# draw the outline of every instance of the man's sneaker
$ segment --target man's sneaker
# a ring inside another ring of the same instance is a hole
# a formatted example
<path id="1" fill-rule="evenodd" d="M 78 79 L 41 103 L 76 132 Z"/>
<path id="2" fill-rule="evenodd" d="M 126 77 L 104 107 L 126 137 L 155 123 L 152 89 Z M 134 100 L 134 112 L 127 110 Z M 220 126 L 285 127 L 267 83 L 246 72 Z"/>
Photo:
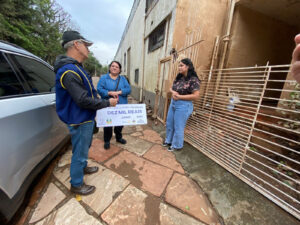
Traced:
<path id="1" fill-rule="evenodd" d="M 117 139 L 116 141 L 122 144 L 126 144 L 127 142 L 125 139 L 121 138 L 122 139 Z"/>
<path id="2" fill-rule="evenodd" d="M 177 149 L 178 148 L 173 148 L 171 145 L 169 148 L 168 146 L 168 151 L 172 152 L 175 151 L 179 151 L 183 148 Z"/>
<path id="3" fill-rule="evenodd" d="M 166 142 L 163 142 L 162 146 L 166 147 L 171 146 L 171 144 Z"/>
<path id="4" fill-rule="evenodd" d="M 79 187 L 75 187 L 71 185 L 71 187 L 70 191 L 76 194 L 83 195 L 87 195 L 92 194 L 95 190 L 95 186 L 87 185 L 84 183 L 80 186 Z"/>
<path id="5" fill-rule="evenodd" d="M 97 172 L 99 168 L 96 166 L 92 166 L 94 167 L 85 167 L 84 170 L 84 174 L 92 174 Z"/>
<path id="6" fill-rule="evenodd" d="M 108 150 L 110 147 L 110 142 L 105 142 L 104 147 L 105 150 Z"/>

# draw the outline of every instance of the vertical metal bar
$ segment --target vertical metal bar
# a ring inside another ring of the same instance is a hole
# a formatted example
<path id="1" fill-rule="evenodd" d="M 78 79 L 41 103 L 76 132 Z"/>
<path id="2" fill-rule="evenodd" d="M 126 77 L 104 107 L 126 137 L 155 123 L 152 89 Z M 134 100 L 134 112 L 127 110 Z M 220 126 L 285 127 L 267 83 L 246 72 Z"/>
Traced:
<path id="1" fill-rule="evenodd" d="M 257 118 L 258 115 L 260 110 L 263 98 L 267 85 L 271 71 L 272 67 L 270 66 L 268 66 L 268 68 L 264 85 L 257 108 L 252 124 L 249 136 L 248 137 L 247 143 L 244 149 L 243 158 L 242 156 L 242 161 L 239 168 L 238 174 L 240 174 L 242 168 L 245 161 L 245 156 L 246 156 L 249 145 L 249 143 L 251 139 L 256 122 Z"/>
<path id="2" fill-rule="evenodd" d="M 214 65 L 215 60 L 217 56 L 219 41 L 219 36 L 217 36 L 215 40 L 214 50 L 213 51 L 211 64 L 210 69 L 208 76 L 206 87 L 206 89 L 204 93 L 204 98 L 202 106 L 203 110 L 204 108 L 206 103 L 208 88 L 209 84 L 210 86 L 210 81 L 212 76 Z"/>

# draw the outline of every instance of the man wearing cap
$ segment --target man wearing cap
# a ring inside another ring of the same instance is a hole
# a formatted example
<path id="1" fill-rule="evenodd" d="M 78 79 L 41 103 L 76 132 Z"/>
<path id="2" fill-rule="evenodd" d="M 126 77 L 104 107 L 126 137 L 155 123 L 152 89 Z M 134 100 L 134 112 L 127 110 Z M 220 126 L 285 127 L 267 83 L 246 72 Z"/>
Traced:
<path id="1" fill-rule="evenodd" d="M 90 185 L 86 185 L 83 181 L 84 174 L 90 174 L 98 171 L 98 167 L 88 167 L 87 164 L 88 153 L 92 140 L 94 121 L 96 110 L 106 107 L 117 105 L 117 99 L 112 98 L 108 100 L 103 100 L 97 97 L 97 92 L 94 88 L 90 75 L 83 68 L 82 64 L 88 57 L 89 51 L 88 47 L 93 43 L 87 40 L 76 31 L 67 31 L 63 33 L 62 41 L 63 39 L 62 46 L 66 51 L 66 55 L 62 55 L 58 56 L 54 65 L 54 70 L 56 73 L 56 110 L 59 117 L 67 125 L 71 135 L 72 145 L 72 155 L 70 171 L 71 182 L 71 191 L 76 194 L 87 195 L 92 193 L 95 191 L 95 187 Z"/>
<path id="2" fill-rule="evenodd" d="M 300 83 L 300 34 L 299 34 L 295 36 L 295 40 L 296 46 L 293 52 L 293 61 L 291 69 L 291 72 L 295 80 L 299 83 Z"/>

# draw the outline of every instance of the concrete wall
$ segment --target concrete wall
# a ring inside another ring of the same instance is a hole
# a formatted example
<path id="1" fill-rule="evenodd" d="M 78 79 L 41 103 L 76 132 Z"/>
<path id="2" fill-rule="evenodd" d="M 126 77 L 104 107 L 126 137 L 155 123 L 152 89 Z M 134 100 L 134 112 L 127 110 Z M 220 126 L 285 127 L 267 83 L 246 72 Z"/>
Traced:
<path id="1" fill-rule="evenodd" d="M 229 7 L 229 0 L 199 0 L 195 1 L 185 0 L 178 0 L 176 15 L 175 27 L 174 34 L 173 42 L 172 46 L 178 51 L 184 47 L 187 35 L 200 30 L 201 34 L 201 38 L 203 41 L 200 45 L 201 47 L 198 56 L 198 61 L 197 65 L 194 65 L 197 70 L 204 69 L 209 69 L 214 45 L 216 36 L 221 36 L 226 16 L 228 5 Z"/>
<path id="2" fill-rule="evenodd" d="M 288 25 L 278 20 L 272 18 L 263 14 L 247 8 L 241 5 L 236 7 L 232 30 L 232 34 L 226 68 L 239 67 L 256 66 L 254 65 L 262 66 L 266 65 L 269 60 L 269 65 L 289 64 L 291 59 L 291 55 L 294 45 L 293 38 L 297 32 L 296 28 Z"/>
<path id="3" fill-rule="evenodd" d="M 122 73 L 122 74 L 127 75 L 129 74 L 127 70 L 127 65 L 124 67 L 124 54 L 125 52 L 127 57 L 127 51 L 130 47 L 130 56 L 131 54 L 130 63 L 130 76 L 129 78 L 132 86 L 141 86 L 141 81 L 143 62 L 143 40 L 144 24 L 145 4 L 146 0 L 142 0 L 138 1 L 135 1 L 132 10 L 132 14 L 130 19 L 126 27 L 121 41 L 117 52 L 115 56 L 115 59 L 121 62 L 121 63 L 124 68 Z M 139 84 L 134 84 L 134 73 L 136 69 L 139 69 Z M 129 62 L 126 58 L 126 64 Z"/>
<path id="4" fill-rule="evenodd" d="M 131 95 L 135 100 L 139 101 L 140 97 L 140 89 L 142 89 L 134 85 L 131 85 Z"/>
<path id="5" fill-rule="evenodd" d="M 174 26 L 173 27 L 175 16 L 176 0 L 167 1 L 159 0 L 152 9 L 148 11 L 147 15 L 145 15 L 146 0 L 141 0 L 139 1 L 135 1 L 132 11 L 131 17 L 124 32 L 119 48 L 116 54 L 115 59 L 121 62 L 124 67 L 124 52 L 127 56 L 127 51 L 130 47 L 130 76 L 129 78 L 134 91 L 133 95 L 138 96 L 140 95 L 136 92 L 142 88 L 146 91 L 147 101 L 151 101 L 152 105 L 153 97 L 157 83 L 158 68 L 159 60 L 168 56 L 172 46 L 172 41 Z M 151 33 L 163 20 L 167 19 L 165 34 L 164 45 L 152 52 L 148 52 L 148 37 Z M 139 69 L 139 83 L 135 85 L 134 78 L 134 73 L 136 69 Z M 128 71 L 124 69 L 122 74 L 128 75 Z M 151 97 L 149 93 L 147 92 L 152 92 Z M 143 34 L 145 29 L 145 35 Z"/>
<path id="6" fill-rule="evenodd" d="M 146 22 L 145 37 L 146 35 L 144 54 L 145 52 L 145 59 L 144 82 L 144 89 L 150 92 L 154 93 L 157 85 L 158 73 L 159 60 L 160 60 L 168 56 L 170 51 L 172 47 L 172 43 L 174 27 L 175 15 L 176 4 L 176 0 L 170 0 L 166 1 L 162 0 L 159 0 L 149 14 L 147 15 Z M 165 20 L 167 20 L 165 31 L 164 45 L 157 49 L 152 52 L 148 52 L 149 37 L 148 37 L 155 28 Z"/>
<path id="7" fill-rule="evenodd" d="M 143 93 L 143 102 L 150 106 L 153 110 L 154 107 L 155 101 L 155 93 L 151 91 L 144 90 Z"/>

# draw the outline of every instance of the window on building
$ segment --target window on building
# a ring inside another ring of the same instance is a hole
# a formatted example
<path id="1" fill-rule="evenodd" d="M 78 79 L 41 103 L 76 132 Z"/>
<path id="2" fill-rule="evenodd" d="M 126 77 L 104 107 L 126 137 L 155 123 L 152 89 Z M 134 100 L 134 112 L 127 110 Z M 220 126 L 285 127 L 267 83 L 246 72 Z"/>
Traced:
<path id="1" fill-rule="evenodd" d="M 161 47 L 164 43 L 165 29 L 165 25 L 166 25 L 165 21 L 159 25 L 149 36 L 148 51 L 149 52 L 151 52 Z"/>
<path id="2" fill-rule="evenodd" d="M 135 72 L 135 76 L 134 81 L 137 85 L 139 81 L 139 69 L 136 69 Z"/>
<path id="3" fill-rule="evenodd" d="M 147 14 L 148 10 L 152 9 L 155 4 L 158 0 L 146 0 L 146 6 L 145 11 Z"/>
<path id="4" fill-rule="evenodd" d="M 124 63 L 123 67 L 124 69 L 124 73 L 126 70 L 126 53 L 124 53 Z"/>

